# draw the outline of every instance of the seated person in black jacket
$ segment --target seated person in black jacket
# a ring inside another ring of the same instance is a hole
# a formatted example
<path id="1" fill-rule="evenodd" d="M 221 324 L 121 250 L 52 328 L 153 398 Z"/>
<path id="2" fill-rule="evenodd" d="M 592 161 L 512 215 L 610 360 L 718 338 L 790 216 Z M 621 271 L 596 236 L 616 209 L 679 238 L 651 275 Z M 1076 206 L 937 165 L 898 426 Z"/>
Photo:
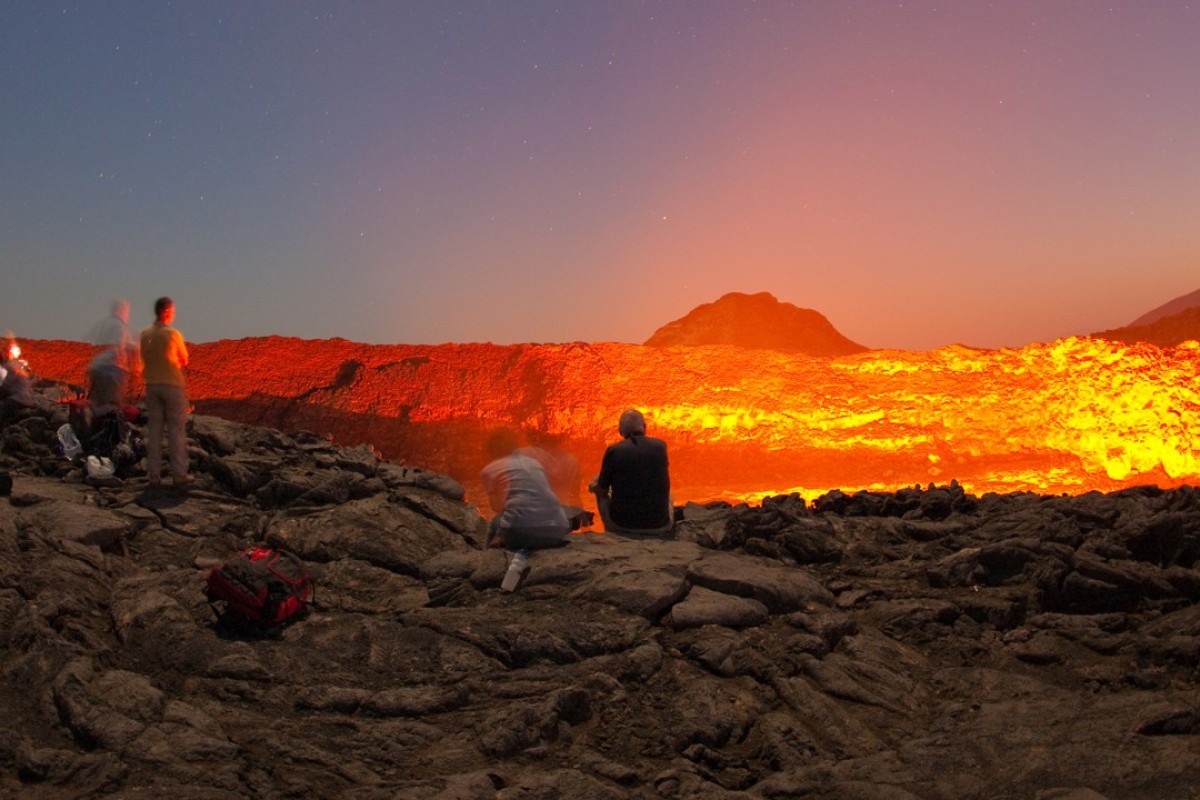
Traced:
<path id="1" fill-rule="evenodd" d="M 596 497 L 597 507 L 606 531 L 648 534 L 665 534 L 673 528 L 673 515 L 666 443 L 660 439 L 646 436 L 646 421 L 640 411 L 628 410 L 622 414 L 618 427 L 623 440 L 608 447 L 603 456 L 600 473 L 589 487 Z"/>

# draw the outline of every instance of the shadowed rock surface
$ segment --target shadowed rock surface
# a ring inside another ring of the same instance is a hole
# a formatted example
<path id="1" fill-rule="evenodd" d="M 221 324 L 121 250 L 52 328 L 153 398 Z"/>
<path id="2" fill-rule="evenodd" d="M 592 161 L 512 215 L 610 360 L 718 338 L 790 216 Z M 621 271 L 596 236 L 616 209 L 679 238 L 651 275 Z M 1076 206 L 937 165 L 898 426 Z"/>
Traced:
<path id="1" fill-rule="evenodd" d="M 1162 347 L 1173 347 L 1189 341 L 1200 341 L 1200 306 L 1193 306 L 1166 316 L 1156 317 L 1151 320 L 1093 334 L 1096 337 L 1129 344 L 1147 343 Z"/>
<path id="2" fill-rule="evenodd" d="M 1200 797 L 1200 495 L 1191 487 L 1060 497 L 965 494 L 954 485 L 881 494 L 829 492 L 810 507 L 792 495 L 756 506 L 688 505 L 673 540 L 642 540 L 595 533 L 575 534 L 567 547 L 533 554 L 529 578 L 515 594 L 499 590 L 506 554 L 482 548 L 484 522 L 452 480 L 431 471 L 381 462 L 369 447 L 339 447 L 304 431 L 288 434 L 197 415 L 189 427 L 194 488 L 150 491 L 139 475 L 95 487 L 49 448 L 66 410 L 49 403 L 2 434 L 0 468 L 14 477 L 10 497 L 0 498 L 1 796 L 44 800 L 108 796 L 138 800 L 480 798 L 810 798 L 818 800 L 1120 800 Z M 263 540 L 295 551 L 310 568 L 318 586 L 313 611 L 272 638 L 242 638 L 218 631 L 202 589 L 210 565 Z"/>
<path id="3" fill-rule="evenodd" d="M 702 304 L 683 317 L 659 328 L 644 344 L 656 347 L 718 345 L 731 345 L 748 349 L 762 349 L 827 357 L 851 355 L 864 352 L 869 349 L 846 338 L 819 312 L 781 302 L 768 292 L 750 294 L 731 292 L 711 303 Z"/>
<path id="4" fill-rule="evenodd" d="M 1150 325 L 1162 319 L 1179 313 L 1190 308 L 1200 306 L 1200 289 L 1187 294 L 1177 297 L 1140 316 L 1132 322 L 1130 326 Z"/>

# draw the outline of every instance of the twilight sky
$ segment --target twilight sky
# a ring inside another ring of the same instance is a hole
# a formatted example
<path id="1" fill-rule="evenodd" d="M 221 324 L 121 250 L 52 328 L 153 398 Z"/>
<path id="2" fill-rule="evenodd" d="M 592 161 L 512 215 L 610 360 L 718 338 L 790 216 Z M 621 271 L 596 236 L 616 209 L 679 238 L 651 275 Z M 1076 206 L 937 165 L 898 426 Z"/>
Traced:
<path id="1" fill-rule="evenodd" d="M 729 291 L 762 292 L 825 314 L 844 335 L 869 347 L 1014 346 L 1123 325 L 1200 284 L 1200 3 L 1147 0 L 850 1 L 534 2 L 349 2 L 14 0 L 0 5 L 0 328 L 24 337 L 83 339 L 114 297 L 130 298 L 136 328 L 149 323 L 153 298 L 168 293 L 178 302 L 177 325 L 191 342 L 274 334 L 380 343 L 643 341 L 659 326 Z"/>

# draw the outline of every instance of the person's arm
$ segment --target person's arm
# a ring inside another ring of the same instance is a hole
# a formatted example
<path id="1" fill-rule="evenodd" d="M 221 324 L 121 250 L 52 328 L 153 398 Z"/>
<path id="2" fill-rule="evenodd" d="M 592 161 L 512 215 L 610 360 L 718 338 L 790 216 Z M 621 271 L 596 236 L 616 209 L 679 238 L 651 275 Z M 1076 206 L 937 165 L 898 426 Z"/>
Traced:
<path id="1" fill-rule="evenodd" d="M 494 513 L 497 514 L 504 508 L 507 498 L 504 492 L 489 488 L 487 493 L 489 500 L 489 504 Z"/>
<path id="2" fill-rule="evenodd" d="M 607 498 L 610 492 L 612 475 L 611 450 L 606 450 L 602 459 L 601 467 L 599 475 L 589 483 L 589 491 L 597 496 Z"/>
<path id="3" fill-rule="evenodd" d="M 189 361 L 189 353 L 182 334 L 175 330 L 173 338 L 174 348 L 173 360 L 181 370 L 187 368 Z"/>
<path id="4" fill-rule="evenodd" d="M 143 331 L 139 338 L 138 361 L 143 372 L 146 365 L 145 360 L 145 355 L 151 348 L 152 339 L 151 334 L 147 331 Z"/>
<path id="5" fill-rule="evenodd" d="M 480 478 L 488 498 L 490 507 L 494 515 L 498 515 L 503 509 L 507 501 L 508 489 L 508 481 L 499 467 L 499 462 L 492 462 L 481 471 Z"/>
<path id="6" fill-rule="evenodd" d="M 125 362 L 131 374 L 140 375 L 141 369 L 140 340 L 127 333 L 123 346 L 124 348 Z"/>

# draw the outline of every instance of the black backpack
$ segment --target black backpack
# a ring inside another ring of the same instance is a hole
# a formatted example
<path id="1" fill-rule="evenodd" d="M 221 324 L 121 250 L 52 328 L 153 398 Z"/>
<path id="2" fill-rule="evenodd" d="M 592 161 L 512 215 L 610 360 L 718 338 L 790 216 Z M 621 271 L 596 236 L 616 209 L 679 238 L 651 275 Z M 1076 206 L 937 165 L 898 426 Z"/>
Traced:
<path id="1" fill-rule="evenodd" d="M 137 436 L 121 411 L 117 410 L 92 421 L 92 432 L 84 447 L 85 453 L 101 458 L 108 458 L 113 462 L 117 476 L 125 477 L 129 471 L 145 454 L 145 449 L 141 439 Z"/>

